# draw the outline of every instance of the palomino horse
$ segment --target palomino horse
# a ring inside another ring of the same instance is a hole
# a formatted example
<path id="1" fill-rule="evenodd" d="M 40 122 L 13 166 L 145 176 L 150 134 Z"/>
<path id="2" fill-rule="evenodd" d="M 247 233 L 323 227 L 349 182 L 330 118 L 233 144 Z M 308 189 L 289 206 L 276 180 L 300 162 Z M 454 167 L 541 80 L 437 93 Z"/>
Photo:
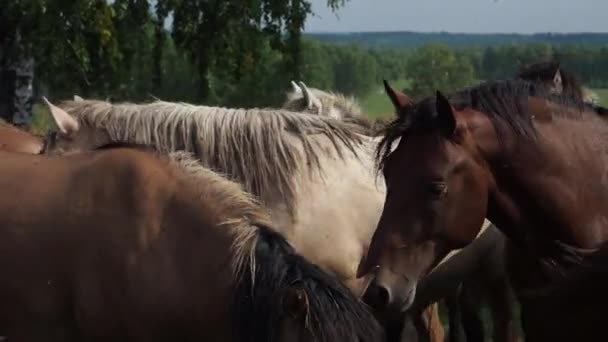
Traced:
<path id="1" fill-rule="evenodd" d="M 310 88 L 300 80 L 298 83 L 291 81 L 292 90 L 287 92 L 287 99 L 283 106 L 284 109 L 298 112 L 302 111 L 310 114 L 331 117 L 337 119 L 341 119 L 365 117 L 361 107 L 354 97 L 347 97 L 341 94 L 328 92 L 315 88 Z"/>
<path id="2" fill-rule="evenodd" d="M 443 327 L 440 321 L 436 302 L 444 299 L 448 305 L 450 318 L 450 341 L 459 341 L 466 337 L 467 341 L 485 341 L 483 323 L 480 316 L 480 298 L 488 299 L 493 317 L 493 340 L 496 342 L 517 340 L 517 334 L 514 328 L 514 310 L 503 260 L 504 236 L 492 225 L 488 230 L 481 233 L 479 239 L 465 248 L 460 252 L 449 255 L 438 268 L 434 269 L 432 275 L 422 279 L 418 287 L 418 296 L 410 312 L 423 312 L 425 322 L 430 322 L 431 327 L 421 327 L 420 321 L 416 322 L 423 335 L 425 330 L 432 336 L 430 341 L 443 341 Z M 292 88 L 283 107 L 316 115 L 326 115 L 332 113 L 339 118 L 359 117 L 363 115 L 357 103 L 352 98 L 308 87 L 300 81 L 300 87 L 292 81 Z M 387 91 L 398 95 L 400 104 L 412 103 L 407 94 L 393 90 L 385 81 L 385 87 Z M 347 112 L 353 108 L 357 109 L 353 115 Z M 314 105 L 321 102 L 322 106 Z M 363 121 L 364 126 L 369 124 Z M 480 297 L 480 292 L 485 295 Z M 418 313 L 413 316 L 419 317 Z"/>
<path id="3" fill-rule="evenodd" d="M 527 341 L 605 340 L 608 336 L 602 324 L 606 321 L 601 313 L 608 304 L 606 266 L 608 227 L 607 147 L 608 125 L 596 109 L 567 96 L 558 96 L 546 91 L 546 87 L 518 80 L 486 83 L 455 94 L 449 99 L 440 93 L 413 106 L 398 108 L 399 116 L 385 131 L 385 137 L 378 150 L 378 157 L 388 190 L 382 216 L 359 274 L 374 274 L 373 286 L 378 288 L 387 306 L 397 310 L 407 308 L 413 301 L 417 280 L 450 250 L 464 246 L 473 240 L 486 216 L 506 234 L 516 249 L 507 260 L 515 291 L 522 305 L 522 321 Z"/>
<path id="4" fill-rule="evenodd" d="M 360 105 L 354 97 L 348 97 L 338 93 L 328 92 L 308 86 L 300 81 L 299 85 L 292 81 L 292 89 L 287 92 L 287 98 L 282 108 L 287 110 L 334 118 L 346 122 L 353 123 L 361 127 L 363 134 L 374 137 L 387 121 L 380 119 L 370 120 L 363 112 Z"/>
<path id="5" fill-rule="evenodd" d="M 184 150 L 194 153 L 204 166 L 222 173 L 243 186 L 245 190 L 253 194 L 270 210 L 272 222 L 283 229 L 286 237 L 299 253 L 328 272 L 334 274 L 358 295 L 362 294 L 366 285 L 363 279 L 356 279 L 356 273 L 378 221 L 384 199 L 384 184 L 375 177 L 373 151 L 376 145 L 372 138 L 356 134 L 347 124 L 328 118 L 278 110 L 251 109 L 247 110 L 219 108 L 157 101 L 149 104 L 111 104 L 99 101 L 65 102 L 66 112 L 57 107 L 50 107 L 59 129 L 54 140 L 48 144 L 49 154 L 92 149 L 111 143 L 134 143 L 149 146 L 163 152 Z"/>
<path id="6" fill-rule="evenodd" d="M 44 151 L 45 145 L 45 140 L 41 137 L 32 134 L 16 127 L 0 119 L 0 150 L 5 151 L 33 154 L 38 154 Z"/>
<path id="7" fill-rule="evenodd" d="M 312 115 L 316 115 L 335 118 L 341 121 L 354 123 L 362 127 L 363 131 L 362 133 L 368 136 L 375 136 L 383 122 L 379 121 L 373 122 L 367 119 L 360 106 L 354 97 L 348 97 L 338 93 L 328 92 L 315 88 L 309 87 L 301 81 L 297 83 L 293 81 L 291 81 L 292 89 L 287 92 L 287 98 L 282 108 L 285 109 Z M 421 329 L 427 332 L 425 335 L 430 335 L 433 342 L 444 342 L 444 336 L 443 326 L 439 317 L 438 305 L 434 303 L 420 314 L 416 317 L 417 321 L 411 323 L 415 326 L 425 326 Z M 393 327 L 388 328 L 388 330 L 401 330 L 402 320 L 397 318 Z M 397 340 L 392 336 L 399 334 L 395 332 L 389 332 L 389 340 Z M 406 334 L 401 339 L 408 338 L 409 341 L 416 336 L 405 336 Z M 424 334 L 421 330 L 417 335 Z M 403 99 L 409 101 L 408 97 Z"/>
<path id="8" fill-rule="evenodd" d="M 236 184 L 206 169 L 183 153 L 166 158 L 134 149 L 110 148 L 105 150 L 72 155 L 59 158 L 0 152 L 0 187 L 4 194 L 0 198 L 0 271 L 6 275 L 0 285 L 0 327 L 10 341 L 164 341 L 173 340 L 234 341 L 382 341 L 381 331 L 370 312 L 338 281 L 295 253 L 288 243 L 272 226 L 266 212 Z"/>

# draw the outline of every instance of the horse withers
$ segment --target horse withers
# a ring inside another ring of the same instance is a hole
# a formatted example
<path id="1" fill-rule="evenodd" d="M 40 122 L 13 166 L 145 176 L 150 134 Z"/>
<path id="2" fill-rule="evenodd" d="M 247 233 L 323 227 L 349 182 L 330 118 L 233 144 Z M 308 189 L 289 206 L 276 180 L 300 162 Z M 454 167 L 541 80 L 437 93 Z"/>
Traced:
<path id="1" fill-rule="evenodd" d="M 526 257 L 517 269 L 520 277 L 513 277 L 515 291 L 522 304 L 523 325 L 527 340 L 593 340 L 606 338 L 601 311 L 608 303 L 604 289 L 607 283 L 605 260 L 608 230 L 605 218 L 608 213 L 608 185 L 605 181 L 608 158 L 605 138 L 608 134 L 608 125 L 595 109 L 571 97 L 555 95 L 539 85 L 517 80 L 486 83 L 454 94 L 449 99 L 440 93 L 407 108 L 398 108 L 399 116 L 385 131 L 385 138 L 379 149 L 378 157 L 387 185 L 387 198 L 379 224 L 360 274 L 375 273 L 374 285 L 380 287 L 383 300 L 398 311 L 407 308 L 413 300 L 418 279 L 450 250 L 467 245 L 474 239 L 485 216 L 494 223 Z"/>
<path id="2" fill-rule="evenodd" d="M 287 241 L 272 227 L 266 212 L 236 184 L 204 168 L 183 153 L 164 157 L 133 149 L 109 148 L 104 150 L 59 157 L 52 157 L 0 152 L 0 271 L 6 275 L 0 285 L 0 331 L 11 341 L 126 341 L 208 340 L 214 341 L 381 341 L 381 334 L 371 314 L 343 285 L 295 253 Z"/>

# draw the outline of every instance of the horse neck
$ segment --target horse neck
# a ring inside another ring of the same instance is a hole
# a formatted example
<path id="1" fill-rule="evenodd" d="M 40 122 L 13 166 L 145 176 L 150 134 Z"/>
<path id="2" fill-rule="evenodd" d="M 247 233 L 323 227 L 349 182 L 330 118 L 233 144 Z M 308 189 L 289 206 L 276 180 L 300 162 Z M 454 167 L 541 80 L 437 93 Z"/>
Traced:
<path id="1" fill-rule="evenodd" d="M 529 139 L 517 139 L 504 154 L 502 158 L 492 166 L 497 188 L 490 196 L 488 218 L 504 229 L 511 238 L 522 241 L 532 238 L 549 238 L 584 248 L 595 248 L 604 241 L 604 236 L 608 237 L 608 225 L 606 219 L 608 212 L 608 178 L 606 172 L 608 165 L 608 147 L 605 142 L 608 135 L 608 125 L 596 115 L 586 112 L 583 119 L 553 116 L 550 120 L 540 120 L 534 123 L 537 130 L 537 137 Z"/>

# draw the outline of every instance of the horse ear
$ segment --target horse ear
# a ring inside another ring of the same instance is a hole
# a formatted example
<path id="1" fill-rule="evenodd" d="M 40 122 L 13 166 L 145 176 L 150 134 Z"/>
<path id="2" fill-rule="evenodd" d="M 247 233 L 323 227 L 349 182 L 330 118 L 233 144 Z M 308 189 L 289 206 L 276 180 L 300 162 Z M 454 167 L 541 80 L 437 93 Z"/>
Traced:
<path id="1" fill-rule="evenodd" d="M 563 90 L 563 82 L 561 70 L 559 66 L 558 64 L 558 66 L 552 80 L 553 86 L 556 92 L 561 93 Z"/>
<path id="2" fill-rule="evenodd" d="M 288 289 L 284 296 L 282 305 L 285 312 L 293 318 L 297 320 L 307 317 L 309 310 L 309 302 L 308 297 L 305 290 L 301 287 L 297 286 Z"/>
<path id="3" fill-rule="evenodd" d="M 438 115 L 438 125 L 440 130 L 445 136 L 450 137 L 455 133 L 456 129 L 456 121 L 454 113 L 454 110 L 449 101 L 440 91 L 436 91 L 436 111 Z"/>
<path id="4" fill-rule="evenodd" d="M 65 111 L 62 109 L 52 104 L 46 97 L 41 97 L 47 106 L 55 122 L 61 133 L 67 136 L 70 136 L 78 132 L 79 128 L 79 124 L 78 121 Z"/>
<path id="5" fill-rule="evenodd" d="M 391 101 L 396 109 L 397 113 L 400 113 L 401 109 L 411 106 L 413 103 L 409 96 L 402 92 L 394 90 L 390 85 L 386 79 L 383 82 L 385 90 Z"/>
<path id="6" fill-rule="evenodd" d="M 307 104 L 308 109 L 312 109 L 316 107 L 320 112 L 321 108 L 321 103 L 317 98 L 309 89 L 304 82 L 300 81 L 299 84 Z"/>
<path id="7" fill-rule="evenodd" d="M 303 92 L 302 90 L 295 81 L 291 80 L 293 81 L 290 82 L 292 87 L 292 92 L 295 94 L 303 94 Z"/>

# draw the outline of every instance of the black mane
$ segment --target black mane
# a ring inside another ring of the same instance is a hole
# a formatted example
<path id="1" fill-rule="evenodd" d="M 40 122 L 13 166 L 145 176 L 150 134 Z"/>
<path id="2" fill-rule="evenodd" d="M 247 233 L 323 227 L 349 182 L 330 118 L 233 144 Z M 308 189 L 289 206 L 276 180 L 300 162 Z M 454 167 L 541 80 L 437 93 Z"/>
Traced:
<path id="1" fill-rule="evenodd" d="M 486 82 L 453 94 L 449 98 L 451 104 L 458 110 L 469 108 L 485 113 L 494 123 L 500 134 L 502 129 L 508 127 L 518 135 L 528 138 L 535 138 L 536 133 L 531 120 L 531 114 L 527 109 L 527 101 L 529 97 L 537 97 L 546 99 L 565 106 L 594 111 L 600 115 L 607 111 L 603 108 L 586 104 L 579 98 L 574 98 L 566 94 L 562 95 L 553 94 L 543 85 L 523 80 L 507 80 Z M 431 97 L 421 101 L 414 106 L 402 109 L 396 119 L 386 126 L 383 132 L 384 136 L 376 151 L 376 158 L 379 170 L 383 168 L 391 146 L 396 139 L 416 132 L 432 130 L 436 129 L 436 112 L 435 97 Z"/>
<path id="2" fill-rule="evenodd" d="M 307 326 L 316 341 L 323 342 L 346 341 L 382 341 L 383 333 L 373 315 L 362 302 L 355 298 L 351 292 L 334 277 L 324 272 L 295 253 L 293 249 L 283 237 L 267 228 L 261 227 L 259 239 L 255 248 L 255 275 L 246 270 L 238 283 L 232 307 L 232 313 L 235 320 L 236 341 L 277 341 L 277 330 L 284 315 L 281 303 L 286 290 L 296 285 L 307 293 L 309 303 L 309 314 Z"/>
<path id="3" fill-rule="evenodd" d="M 520 79 L 532 82 L 551 83 L 557 71 L 559 71 L 561 76 L 564 95 L 572 97 L 583 102 L 584 97 L 581 83 L 574 74 L 560 67 L 560 62 L 553 60 L 548 61 L 543 61 L 526 65 L 520 68 L 517 77 Z"/>

